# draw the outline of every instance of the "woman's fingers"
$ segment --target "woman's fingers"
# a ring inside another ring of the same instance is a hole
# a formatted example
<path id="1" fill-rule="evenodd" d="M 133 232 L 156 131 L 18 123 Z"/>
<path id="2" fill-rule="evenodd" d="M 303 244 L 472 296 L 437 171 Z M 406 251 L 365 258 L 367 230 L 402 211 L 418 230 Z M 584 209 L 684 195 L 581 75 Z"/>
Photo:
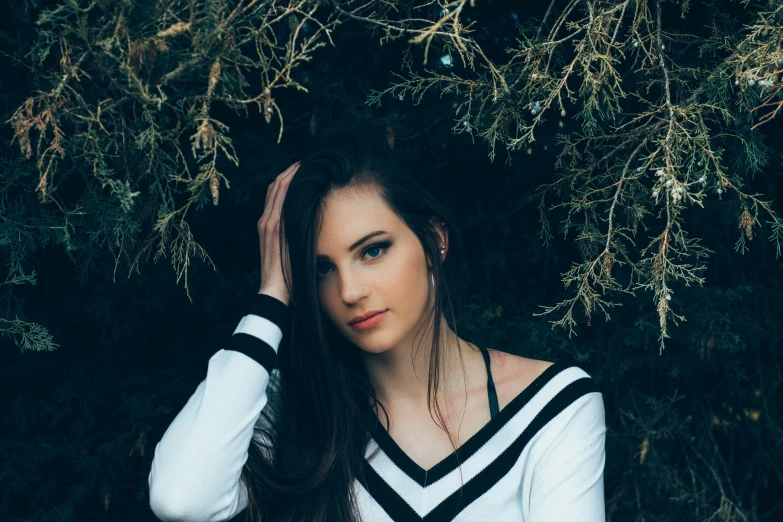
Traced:
<path id="1" fill-rule="evenodd" d="M 285 171 L 278 175 L 274 181 L 268 186 L 264 207 L 264 211 L 258 223 L 259 228 L 265 224 L 270 219 L 279 214 L 277 202 L 282 183 L 291 178 L 298 168 L 301 162 L 302 161 L 298 161 L 287 168 Z"/>
<path id="2" fill-rule="evenodd" d="M 258 223 L 258 228 L 261 252 L 261 288 L 268 287 L 281 289 L 285 287 L 285 280 L 283 272 L 283 263 L 288 264 L 288 246 L 283 235 L 283 246 L 280 245 L 281 235 L 284 231 L 281 218 L 281 213 L 283 204 L 291 178 L 298 169 L 300 162 L 296 162 L 277 177 L 268 189 L 264 212 Z"/>
<path id="3" fill-rule="evenodd" d="M 282 206 L 286 196 L 288 187 L 293 176 L 298 169 L 299 165 L 299 161 L 287 169 L 279 181 L 274 198 L 273 209 L 273 214 L 279 222 L 282 209 Z"/>

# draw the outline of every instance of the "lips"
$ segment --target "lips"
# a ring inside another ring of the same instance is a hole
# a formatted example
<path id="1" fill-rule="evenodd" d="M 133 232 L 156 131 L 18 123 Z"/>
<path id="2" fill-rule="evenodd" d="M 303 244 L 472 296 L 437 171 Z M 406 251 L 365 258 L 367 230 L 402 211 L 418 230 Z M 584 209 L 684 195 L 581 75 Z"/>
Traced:
<path id="1" fill-rule="evenodd" d="M 389 311 L 383 311 L 383 312 L 375 314 L 364 320 L 351 325 L 351 329 L 352 328 L 358 331 L 367 331 L 375 329 L 384 319 Z"/>
<path id="2" fill-rule="evenodd" d="M 385 310 L 374 310 L 376 311 L 371 311 L 359 316 L 354 317 L 348 324 L 350 326 L 370 318 L 381 313 L 385 312 Z"/>

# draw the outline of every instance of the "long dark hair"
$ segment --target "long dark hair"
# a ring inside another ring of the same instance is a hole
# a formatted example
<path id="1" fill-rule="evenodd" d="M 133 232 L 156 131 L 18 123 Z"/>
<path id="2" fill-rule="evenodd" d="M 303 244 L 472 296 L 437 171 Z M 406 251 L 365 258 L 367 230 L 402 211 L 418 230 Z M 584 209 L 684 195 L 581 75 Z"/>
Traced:
<path id="1" fill-rule="evenodd" d="M 427 402 L 430 412 L 434 401 L 437 417 L 456 451 L 455 439 L 448 430 L 436 397 L 441 369 L 442 343 L 441 320 L 443 316 L 456 334 L 461 315 L 459 285 L 465 252 L 460 238 L 446 210 L 419 181 L 421 166 L 391 147 L 391 142 L 367 125 L 345 122 L 332 125 L 314 137 L 314 147 L 304 158 L 290 185 L 282 208 L 281 233 L 289 246 L 283 272 L 291 294 L 292 326 L 279 348 L 274 387 L 268 387 L 269 403 L 263 408 L 241 477 L 248 490 L 248 519 L 266 522 L 302 521 L 313 522 L 355 521 L 360 519 L 352 485 L 355 479 L 366 485 L 363 470 L 366 450 L 378 417 L 376 406 L 384 411 L 388 430 L 388 412 L 376 396 L 357 348 L 339 333 L 321 311 L 316 279 L 315 246 L 325 198 L 333 191 L 367 186 L 376 188 L 385 202 L 419 238 L 435 278 L 434 301 L 428 319 L 433 326 Z M 432 218 L 448 230 L 448 256 L 441 264 L 440 243 Z"/>

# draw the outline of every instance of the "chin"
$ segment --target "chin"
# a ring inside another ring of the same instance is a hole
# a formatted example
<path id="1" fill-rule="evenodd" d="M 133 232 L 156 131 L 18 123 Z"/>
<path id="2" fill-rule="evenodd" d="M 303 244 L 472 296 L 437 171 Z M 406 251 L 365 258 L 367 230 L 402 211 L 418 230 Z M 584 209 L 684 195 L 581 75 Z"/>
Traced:
<path id="1" fill-rule="evenodd" d="M 383 353 L 390 349 L 389 347 L 368 347 L 357 345 L 358 349 L 367 354 L 374 355 L 378 355 Z"/>
<path id="2" fill-rule="evenodd" d="M 383 332 L 375 332 L 372 334 L 352 334 L 350 338 L 353 344 L 359 349 L 369 354 L 379 354 L 387 351 L 393 348 L 397 343 L 384 338 Z"/>

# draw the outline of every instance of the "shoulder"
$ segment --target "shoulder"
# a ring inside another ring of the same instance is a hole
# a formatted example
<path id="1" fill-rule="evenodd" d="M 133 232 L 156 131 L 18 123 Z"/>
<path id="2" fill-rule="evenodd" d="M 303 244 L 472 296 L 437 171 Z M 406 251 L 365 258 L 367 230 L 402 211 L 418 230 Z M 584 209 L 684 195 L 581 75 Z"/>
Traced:
<path id="1" fill-rule="evenodd" d="M 553 362 L 528 358 L 501 351 L 490 349 L 489 352 L 494 365 L 496 361 L 501 375 L 501 380 L 514 380 L 518 382 L 527 380 L 532 381 L 541 374 L 554 363 Z"/>
<path id="2" fill-rule="evenodd" d="M 503 386 L 508 387 L 511 393 L 520 391 L 538 379 L 543 378 L 548 381 L 555 380 L 565 385 L 576 380 L 584 379 L 592 386 L 596 385 L 590 374 L 579 366 L 570 362 L 554 362 L 529 358 L 490 348 L 488 350 L 490 355 L 492 376 L 496 386 Z"/>
<path id="3" fill-rule="evenodd" d="M 551 369 L 557 373 L 540 390 L 546 405 L 537 413 L 541 420 L 537 424 L 536 434 L 531 442 L 531 462 L 535 462 L 533 470 L 538 485 L 552 478 L 556 479 L 553 483 L 566 483 L 571 477 L 582 477 L 586 480 L 594 480 L 603 470 L 605 459 L 606 421 L 603 397 L 597 385 L 589 374 L 579 366 L 557 362 Z"/>
<path id="4" fill-rule="evenodd" d="M 597 384 L 588 372 L 575 364 L 532 359 L 490 349 L 493 375 L 498 395 L 500 409 L 520 395 L 528 395 L 535 404 L 534 409 L 542 408 L 542 414 L 551 419 L 558 419 L 554 424 L 564 429 L 573 430 L 584 433 L 598 433 L 605 428 L 605 415 L 603 399 Z"/>
<path id="5" fill-rule="evenodd" d="M 553 362 L 528 358 L 497 350 L 489 349 L 492 375 L 498 396 L 499 405 L 501 409 L 510 402 L 544 374 L 547 369 L 554 364 Z"/>

